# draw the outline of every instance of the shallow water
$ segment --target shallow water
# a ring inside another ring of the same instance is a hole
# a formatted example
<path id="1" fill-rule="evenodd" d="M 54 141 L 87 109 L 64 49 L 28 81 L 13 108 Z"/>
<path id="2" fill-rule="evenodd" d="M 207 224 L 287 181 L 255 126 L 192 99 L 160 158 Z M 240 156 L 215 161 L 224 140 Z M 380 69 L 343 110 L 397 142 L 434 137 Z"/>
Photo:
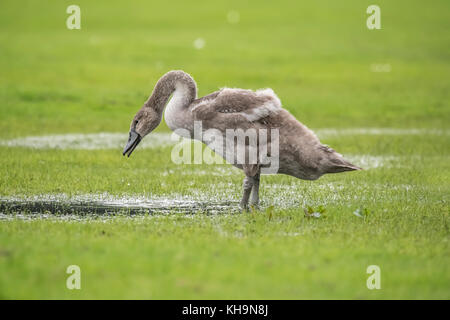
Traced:
<path id="1" fill-rule="evenodd" d="M 417 135 L 424 135 L 443 136 L 450 135 L 450 130 L 433 129 L 411 128 L 407 129 L 393 128 L 339 128 L 341 129 L 333 128 L 321 128 L 323 129 L 313 130 L 321 138 L 337 136 L 343 136 L 374 135 L 400 136 Z"/>
<path id="2" fill-rule="evenodd" d="M 87 150 L 106 149 L 122 149 L 128 139 L 128 133 L 106 133 L 76 134 L 69 134 L 34 136 L 24 137 L 6 140 L 0 140 L 0 146 L 15 147 L 22 147 L 40 149 L 83 149 Z M 321 139 L 339 136 L 378 135 L 450 135 L 450 130 L 426 129 L 413 128 L 407 129 L 385 128 L 343 128 L 339 129 L 335 128 L 324 128 L 313 130 Z M 179 137 L 170 133 L 164 133 L 156 132 L 145 137 L 138 148 L 157 148 L 175 145 L 179 141 Z"/>
<path id="3" fill-rule="evenodd" d="M 122 150 L 128 139 L 128 133 L 94 133 L 90 134 L 65 134 L 55 135 L 33 136 L 18 138 L 7 140 L 0 140 L 0 146 L 15 147 L 21 147 L 37 149 L 59 149 L 63 150 L 68 149 L 93 150 L 106 149 L 118 149 Z M 157 148 L 173 145 L 180 140 L 172 139 L 172 133 L 152 133 L 143 140 L 139 147 L 142 148 Z"/>
<path id="4" fill-rule="evenodd" d="M 117 197 L 106 194 L 79 195 L 71 197 L 59 194 L 49 195 L 39 195 L 31 197 L 18 197 L 0 198 L 0 220 L 4 219 L 21 218 L 25 219 L 36 218 L 49 218 L 56 217 L 71 220 L 113 217 L 119 215 L 125 215 L 131 217 L 140 217 L 150 215 L 177 213 L 192 214 L 201 212 L 209 214 L 221 213 L 225 214 L 239 211 L 238 204 L 240 193 L 240 186 L 231 185 L 222 183 L 216 183 L 206 190 L 191 190 L 189 196 L 181 196 L 177 194 L 168 194 L 163 197 L 157 196 L 144 197 L 128 196 Z M 128 138 L 126 133 L 99 133 L 97 134 L 70 134 L 47 136 L 18 138 L 10 140 L 0 140 L 0 145 L 11 147 L 24 147 L 44 149 L 121 149 Z M 317 184 L 311 185 L 311 191 L 325 189 L 324 197 L 303 195 L 299 192 L 301 184 L 283 185 L 263 185 L 262 190 L 266 203 L 281 208 L 301 207 L 305 205 L 326 204 L 336 204 L 351 200 L 348 195 L 335 191 L 344 187 L 339 184 Z M 416 135 L 420 134 L 439 135 L 448 135 L 450 131 L 418 129 L 369 129 L 338 129 L 330 128 L 315 130 L 319 137 L 341 135 Z M 345 158 L 367 170 L 381 168 L 402 167 L 405 157 L 389 155 L 370 155 L 344 154 Z M 162 176 L 171 174 L 192 175 L 226 176 L 230 175 L 241 174 L 241 171 L 231 166 L 218 166 L 192 166 L 188 168 L 181 166 L 177 169 L 162 172 Z M 149 148 L 163 147 L 175 144 L 177 140 L 172 139 L 171 133 L 153 133 L 146 138 L 140 147 Z M 359 194 L 351 196 L 362 199 L 368 196 L 361 187 Z M 380 192 L 386 191 L 386 187 L 382 187 Z"/>
<path id="5" fill-rule="evenodd" d="M 19 199 L 7 200 L 4 199 L 0 201 L 0 211 L 4 219 L 6 215 L 15 214 L 38 215 L 74 215 L 83 216 L 87 215 L 91 216 L 100 215 L 126 215 L 131 216 L 135 215 L 158 214 L 181 213 L 187 214 L 202 213 L 214 214 L 224 212 L 232 212 L 237 211 L 239 204 L 231 201 L 217 202 L 206 202 L 183 200 L 152 200 L 129 202 L 117 200 L 115 201 L 82 201 L 70 200 L 66 201 L 45 199 L 28 200 L 17 200 Z"/>
<path id="6" fill-rule="evenodd" d="M 0 197 L 0 219 L 19 219 L 52 218 L 67 220 L 75 220 L 104 219 L 122 216 L 133 218 L 150 216 L 155 217 L 180 213 L 186 216 L 195 216 L 199 213 L 209 215 L 226 215 L 240 212 L 239 203 L 241 194 L 240 185 L 230 183 L 218 182 L 202 190 L 191 188 L 183 195 L 176 193 L 161 195 L 148 194 L 144 195 L 114 195 L 106 193 L 69 195 L 63 194 L 44 194 L 29 196 L 8 196 Z M 390 184 L 375 184 L 331 182 L 324 183 L 316 182 L 311 183 L 297 182 L 280 184 L 263 181 L 260 194 L 261 198 L 260 208 L 263 212 L 267 207 L 272 206 L 278 209 L 294 209 L 303 214 L 303 208 L 310 206 L 352 206 L 355 202 L 372 199 L 374 194 L 386 201 L 409 201 L 412 191 L 419 189 L 424 194 L 427 190 L 422 186 L 403 184 L 394 185 Z M 425 197 L 422 202 L 427 203 L 431 201 Z"/>

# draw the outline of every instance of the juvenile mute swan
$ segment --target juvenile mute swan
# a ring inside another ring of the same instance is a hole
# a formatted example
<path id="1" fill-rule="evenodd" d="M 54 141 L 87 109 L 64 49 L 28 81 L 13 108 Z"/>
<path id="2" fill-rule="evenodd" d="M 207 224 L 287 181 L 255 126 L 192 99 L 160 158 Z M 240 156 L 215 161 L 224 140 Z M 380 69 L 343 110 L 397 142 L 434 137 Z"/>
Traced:
<path id="1" fill-rule="evenodd" d="M 326 146 L 322 145 L 314 133 L 298 121 L 286 110 L 282 108 L 280 100 L 271 89 L 253 91 L 249 90 L 224 88 L 201 98 L 197 98 L 197 86 L 192 77 L 183 71 L 170 71 L 159 79 L 151 95 L 134 117 L 131 123 L 128 142 L 122 154 L 129 157 L 141 140 L 161 123 L 164 108 L 165 120 L 170 129 L 182 135 L 202 141 L 235 166 L 244 171 L 243 194 L 240 206 L 247 209 L 250 197 L 251 205 L 257 206 L 259 202 L 259 188 L 260 174 L 270 167 L 275 167 L 276 171 L 271 173 L 282 173 L 306 180 L 314 180 L 327 173 L 335 173 L 362 169 L 347 161 L 338 153 Z M 257 135 L 256 154 L 265 154 L 265 158 L 258 156 L 250 160 L 249 152 L 253 150 L 249 134 L 240 140 L 239 133 L 247 133 L 253 130 L 264 135 Z M 213 141 L 220 141 L 222 135 L 225 142 L 228 132 L 236 132 L 231 141 L 237 146 L 232 147 L 230 159 L 230 148 L 214 145 Z M 209 135 L 194 136 L 194 126 L 200 122 L 202 132 L 211 131 L 215 134 L 213 138 Z M 236 149 L 242 145 L 246 154 L 241 162 L 237 161 Z M 262 161 L 269 158 L 275 165 Z"/>

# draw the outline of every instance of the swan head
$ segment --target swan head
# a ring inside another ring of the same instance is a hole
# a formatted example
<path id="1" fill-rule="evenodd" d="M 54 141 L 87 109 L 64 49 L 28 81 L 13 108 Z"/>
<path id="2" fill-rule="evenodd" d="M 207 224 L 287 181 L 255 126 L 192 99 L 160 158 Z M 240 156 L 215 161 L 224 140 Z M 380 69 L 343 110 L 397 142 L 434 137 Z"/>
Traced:
<path id="1" fill-rule="evenodd" d="M 144 137 L 155 129 L 161 122 L 163 111 L 170 97 L 176 89 L 176 85 L 182 83 L 184 86 L 183 97 L 183 102 L 187 104 L 192 102 L 196 98 L 197 90 L 195 82 L 190 75 L 180 70 L 173 70 L 168 72 L 160 78 L 156 84 L 152 94 L 142 108 L 138 112 L 131 123 L 129 137 L 128 141 L 123 151 L 123 155 L 130 155 Z"/>
<path id="2" fill-rule="evenodd" d="M 123 151 L 123 156 L 128 155 L 128 158 L 134 150 L 144 137 L 154 130 L 161 122 L 161 115 L 152 108 L 145 104 L 138 112 L 133 119 L 130 126 L 129 138 L 127 143 Z"/>

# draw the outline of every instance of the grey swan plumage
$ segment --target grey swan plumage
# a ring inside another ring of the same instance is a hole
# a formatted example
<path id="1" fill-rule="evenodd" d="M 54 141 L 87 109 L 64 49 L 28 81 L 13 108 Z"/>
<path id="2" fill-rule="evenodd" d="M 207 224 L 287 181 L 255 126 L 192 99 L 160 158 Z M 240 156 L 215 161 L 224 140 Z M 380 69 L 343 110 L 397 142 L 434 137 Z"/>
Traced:
<path id="1" fill-rule="evenodd" d="M 271 89 L 265 89 L 256 91 L 240 89 L 224 88 L 201 98 L 197 98 L 197 86 L 193 78 L 183 71 L 176 70 L 168 72 L 159 79 L 151 95 L 134 117 L 130 126 L 129 140 L 123 151 L 123 155 L 130 155 L 142 139 L 160 124 L 164 111 L 165 121 L 170 129 L 176 132 L 182 130 L 189 138 L 194 138 L 194 122 L 201 122 L 203 131 L 214 129 L 215 134 L 224 135 L 228 129 L 245 131 L 252 129 L 258 132 L 265 128 L 269 137 L 265 143 L 265 148 L 270 152 L 273 142 L 269 133 L 277 129 L 278 137 L 278 160 L 276 173 L 286 174 L 305 180 L 314 180 L 325 174 L 356 170 L 362 170 L 357 166 L 353 165 L 332 149 L 320 143 L 316 135 L 282 107 L 279 99 Z M 258 157 L 256 162 L 250 162 L 247 156 L 244 161 L 239 162 L 232 158 L 231 163 L 244 171 L 243 195 L 240 205 L 244 208 L 248 208 L 249 198 L 251 205 L 257 206 L 259 202 L 259 189 L 260 175 L 271 164 L 265 163 Z M 203 136 L 200 140 L 210 146 L 223 157 L 230 161 L 223 149 L 218 150 Z M 244 139 L 244 148 L 250 143 Z M 262 144 L 256 146 L 259 152 Z"/>

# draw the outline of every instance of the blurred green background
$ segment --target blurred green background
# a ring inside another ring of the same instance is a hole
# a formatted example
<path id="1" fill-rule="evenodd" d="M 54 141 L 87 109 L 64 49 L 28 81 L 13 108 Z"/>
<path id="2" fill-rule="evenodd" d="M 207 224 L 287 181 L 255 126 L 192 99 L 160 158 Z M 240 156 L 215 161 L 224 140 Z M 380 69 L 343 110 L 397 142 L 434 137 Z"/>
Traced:
<path id="1" fill-rule="evenodd" d="M 148 96 L 158 78 L 168 70 L 182 69 L 193 75 L 198 84 L 200 96 L 224 86 L 249 88 L 272 87 L 288 110 L 311 127 L 385 126 L 400 127 L 446 127 L 449 120 L 448 90 L 449 74 L 449 41 L 448 24 L 450 13 L 448 1 L 431 1 L 425 5 L 419 1 L 378 1 L 381 11 L 382 30 L 368 30 L 366 9 L 372 1 L 346 1 L 304 3 L 297 1 L 213 1 L 132 1 L 76 1 L 81 9 L 81 30 L 67 30 L 66 25 L 66 8 L 72 1 L 2 1 L 0 5 L 0 96 L 1 136 L 6 137 L 43 133 L 111 131 L 126 131 L 130 117 Z M 390 64 L 391 72 L 371 72 L 374 64 Z M 193 44 L 200 37 L 206 43 L 201 50 L 196 49 Z M 227 21 L 230 13 L 239 15 L 239 22 L 234 24 Z"/>

